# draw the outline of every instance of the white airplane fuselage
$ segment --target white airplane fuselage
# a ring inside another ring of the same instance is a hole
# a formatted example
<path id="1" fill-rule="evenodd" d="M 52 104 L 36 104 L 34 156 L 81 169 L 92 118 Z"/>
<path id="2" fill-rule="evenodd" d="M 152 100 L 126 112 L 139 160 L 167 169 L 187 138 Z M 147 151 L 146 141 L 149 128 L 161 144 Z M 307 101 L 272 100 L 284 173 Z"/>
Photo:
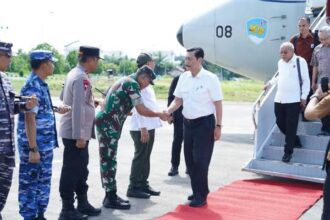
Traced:
<path id="1" fill-rule="evenodd" d="M 189 48 L 198 46 L 203 48 L 205 52 L 205 59 L 211 62 L 234 72 L 253 79 L 264 80 L 270 79 L 274 74 L 277 69 L 277 62 L 279 58 L 279 48 L 282 42 L 289 41 L 289 38 L 298 32 L 297 22 L 300 17 L 304 15 L 306 0 L 222 0 L 218 7 L 207 13 L 182 25 L 177 36 L 178 40 L 185 48 Z"/>

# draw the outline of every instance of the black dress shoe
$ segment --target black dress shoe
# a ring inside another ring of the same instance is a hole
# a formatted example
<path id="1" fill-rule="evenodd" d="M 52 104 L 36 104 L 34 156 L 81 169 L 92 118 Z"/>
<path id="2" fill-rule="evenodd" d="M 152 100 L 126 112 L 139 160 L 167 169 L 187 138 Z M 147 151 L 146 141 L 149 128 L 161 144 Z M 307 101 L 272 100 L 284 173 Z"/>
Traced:
<path id="1" fill-rule="evenodd" d="M 150 198 L 150 194 L 146 192 L 139 188 L 134 188 L 136 187 L 132 188 L 131 188 L 127 190 L 127 197 L 131 197 L 138 198 L 146 199 Z"/>
<path id="2" fill-rule="evenodd" d="M 143 192 L 147 193 L 153 196 L 159 196 L 160 195 L 160 191 L 156 191 L 156 190 L 149 186 L 145 187 L 142 188 Z"/>
<path id="3" fill-rule="evenodd" d="M 292 154 L 285 153 L 282 158 L 282 161 L 286 163 L 290 162 L 291 158 L 292 158 Z"/>
<path id="4" fill-rule="evenodd" d="M 130 204 L 125 202 L 121 202 L 119 198 L 116 193 L 116 191 L 106 192 L 106 196 L 103 202 L 103 206 L 106 208 L 110 208 L 124 210 L 130 209 L 131 205 Z"/>
<path id="5" fill-rule="evenodd" d="M 194 195 L 193 194 L 189 196 L 188 195 L 187 200 L 192 201 L 194 199 Z"/>
<path id="6" fill-rule="evenodd" d="M 178 167 L 171 167 L 170 171 L 168 172 L 168 176 L 173 176 L 178 175 Z"/>
<path id="7" fill-rule="evenodd" d="M 207 204 L 206 200 L 200 199 L 194 199 L 190 202 L 189 206 L 192 207 L 199 207 L 203 206 Z"/>
<path id="8" fill-rule="evenodd" d="M 300 140 L 298 136 L 297 135 L 295 142 L 295 144 L 294 148 L 302 148 L 302 145 Z"/>

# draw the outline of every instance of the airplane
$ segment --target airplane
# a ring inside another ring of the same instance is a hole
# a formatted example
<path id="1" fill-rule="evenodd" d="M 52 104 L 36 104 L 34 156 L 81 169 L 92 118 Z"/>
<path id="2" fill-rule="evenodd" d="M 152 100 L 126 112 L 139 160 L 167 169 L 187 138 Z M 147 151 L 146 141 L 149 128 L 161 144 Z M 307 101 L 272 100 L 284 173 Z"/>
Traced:
<path id="1" fill-rule="evenodd" d="M 252 79 L 263 80 L 269 80 L 274 74 L 277 68 L 277 62 L 279 58 L 279 48 L 282 42 L 289 41 L 289 38 L 298 32 L 297 22 L 299 18 L 305 15 L 306 0 L 222 0 L 216 8 L 182 25 L 177 34 L 177 38 L 179 42 L 183 47 L 188 48 L 198 45 L 204 49 L 205 53 L 205 59 L 229 70 Z M 320 5 L 320 0 L 316 2 L 308 0 L 309 7 Z M 322 0 L 324 5 L 326 0 Z"/>
<path id="2" fill-rule="evenodd" d="M 305 15 L 306 0 L 223 0 L 216 8 L 182 25 L 177 34 L 178 41 L 184 48 L 201 47 L 205 50 L 205 59 L 229 70 L 252 79 L 267 81 L 275 75 L 279 58 L 279 48 L 282 43 L 288 40 L 298 32 L 298 19 Z M 322 183 L 325 177 L 325 173 L 322 168 L 325 149 L 330 137 L 317 137 L 316 135 L 320 130 L 321 122 L 307 122 L 299 121 L 297 134 L 304 146 L 300 149 L 295 149 L 290 163 L 284 163 L 280 160 L 283 154 L 284 137 L 277 127 L 274 113 L 274 99 L 277 87 L 275 85 L 267 91 L 261 93 L 253 106 L 252 117 L 255 128 L 254 135 L 254 151 L 252 159 L 241 169 L 243 170 L 261 174 Z M 325 24 L 326 26 L 324 8 L 316 18 L 312 17 L 311 30 L 316 31 Z M 315 1 L 309 0 L 307 6 L 311 9 L 320 4 L 320 0 Z"/>

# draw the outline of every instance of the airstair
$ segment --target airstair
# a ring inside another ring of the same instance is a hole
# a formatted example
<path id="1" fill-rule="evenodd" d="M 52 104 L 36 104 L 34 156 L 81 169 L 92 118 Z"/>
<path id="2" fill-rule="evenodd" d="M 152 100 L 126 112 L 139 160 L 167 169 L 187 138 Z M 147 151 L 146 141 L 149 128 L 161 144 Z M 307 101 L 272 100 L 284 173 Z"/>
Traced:
<path id="1" fill-rule="evenodd" d="M 329 136 L 317 136 L 321 128 L 321 121 L 306 122 L 302 121 L 300 117 L 297 134 L 302 142 L 302 148 L 295 148 L 290 163 L 285 163 L 281 161 L 284 151 L 284 136 L 279 130 L 275 122 L 274 107 L 274 99 L 278 85 L 274 85 L 267 91 L 263 92 L 258 98 L 253 107 L 253 120 L 255 127 L 254 139 L 255 144 L 253 157 L 241 170 L 267 175 L 288 178 L 314 182 L 323 183 L 326 175 L 322 168 L 325 151 L 330 138 Z M 317 30 L 325 24 L 325 19 L 324 8 L 323 10 L 311 25 L 313 31 Z M 273 77 L 277 77 L 276 73 Z"/>

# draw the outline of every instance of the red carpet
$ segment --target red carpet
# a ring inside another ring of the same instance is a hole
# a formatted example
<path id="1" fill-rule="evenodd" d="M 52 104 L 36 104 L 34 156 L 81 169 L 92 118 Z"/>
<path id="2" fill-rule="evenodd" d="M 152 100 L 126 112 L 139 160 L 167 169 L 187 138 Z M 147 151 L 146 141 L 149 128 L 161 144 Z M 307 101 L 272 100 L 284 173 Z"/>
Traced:
<path id="1" fill-rule="evenodd" d="M 176 210 L 158 218 L 158 220 L 231 220 L 293 220 L 297 219 L 307 210 L 321 198 L 322 192 L 322 185 L 297 182 L 291 183 L 269 180 L 258 179 L 256 180 L 247 180 L 237 181 L 221 188 L 217 191 L 209 194 L 206 206 L 199 208 L 191 208 L 187 205 L 179 205 Z"/>

